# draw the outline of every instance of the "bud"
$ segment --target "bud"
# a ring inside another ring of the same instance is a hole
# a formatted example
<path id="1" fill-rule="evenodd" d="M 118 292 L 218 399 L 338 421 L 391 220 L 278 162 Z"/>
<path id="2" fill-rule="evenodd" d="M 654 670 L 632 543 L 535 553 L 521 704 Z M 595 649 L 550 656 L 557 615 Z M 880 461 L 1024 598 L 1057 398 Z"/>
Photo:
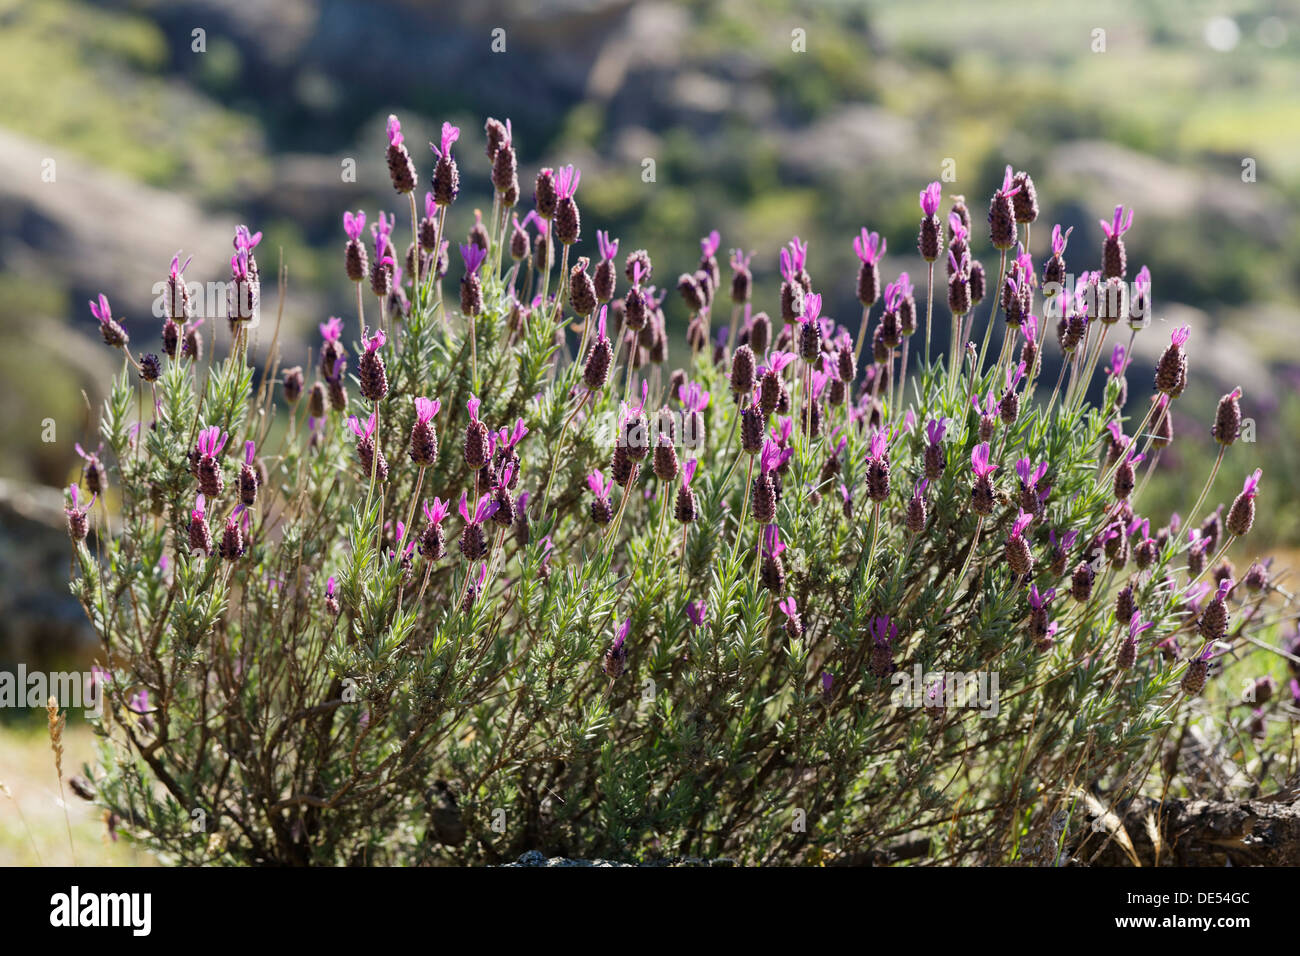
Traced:
<path id="1" fill-rule="evenodd" d="M 880 276 L 877 261 L 863 261 L 860 265 L 857 286 L 857 296 L 860 303 L 866 308 L 870 308 L 879 297 L 880 289 Z"/>
<path id="2" fill-rule="evenodd" d="M 1006 251 L 1015 246 L 1017 239 L 1017 228 L 1012 198 L 1000 190 L 994 194 L 990 204 L 988 218 L 990 242 L 997 250 Z"/>
<path id="3" fill-rule="evenodd" d="M 613 360 L 613 352 L 612 345 L 607 338 L 599 338 L 591 344 L 583 370 L 583 382 L 589 391 L 596 392 L 604 388 L 608 380 L 609 370 Z"/>
<path id="4" fill-rule="evenodd" d="M 477 523 L 470 523 L 465 525 L 459 543 L 461 553 L 467 560 L 472 562 L 483 558 L 487 552 L 487 545 L 485 536 L 481 525 Z"/>
<path id="5" fill-rule="evenodd" d="M 589 264 L 589 259 L 585 257 L 580 257 L 570 271 L 569 291 L 570 295 L 570 303 L 576 314 L 583 317 L 588 316 L 595 311 L 597 304 L 596 290 L 592 280 L 586 271 Z"/>
<path id="6" fill-rule="evenodd" d="M 308 407 L 309 416 L 317 419 L 324 418 L 326 411 L 327 392 L 324 384 L 318 381 L 313 383 L 309 392 Z"/>
<path id="7" fill-rule="evenodd" d="M 1026 576 L 1032 573 L 1033 567 L 1033 556 L 1028 544 L 1022 534 L 1014 534 L 1007 539 L 1004 550 L 1004 556 L 1013 575 L 1020 576 Z"/>
<path id="8" fill-rule="evenodd" d="M 1013 197 L 1013 209 L 1016 222 L 1021 224 L 1034 222 L 1039 214 L 1036 192 L 1032 179 L 1026 172 L 1021 171 L 1016 173 L 1012 180 L 1013 186 L 1019 190 Z"/>
<path id="9" fill-rule="evenodd" d="M 234 561 L 241 557 L 246 551 L 246 545 L 238 519 L 234 514 L 227 518 L 219 549 L 219 553 L 222 558 L 229 561 Z"/>
<path id="10" fill-rule="evenodd" d="M 1227 515 L 1226 526 L 1229 532 L 1236 536 L 1244 536 L 1251 530 L 1255 517 L 1255 505 L 1254 500 L 1257 494 L 1257 487 L 1262 472 L 1259 468 L 1252 475 L 1248 477 L 1242 491 L 1234 501 Z"/>
<path id="11" fill-rule="evenodd" d="M 767 525 L 773 523 L 777 506 L 775 488 L 770 474 L 766 472 L 761 472 L 754 480 L 751 496 L 751 510 L 755 521 L 760 525 Z"/>
<path id="12" fill-rule="evenodd" d="M 927 519 L 927 509 L 924 497 L 920 494 L 914 494 L 909 502 L 906 514 L 906 525 L 909 531 L 914 534 L 919 534 L 924 531 Z"/>
<path id="13" fill-rule="evenodd" d="M 941 224 L 936 214 L 922 218 L 920 225 L 920 230 L 918 238 L 918 250 L 922 258 L 927 262 L 932 263 L 938 259 L 941 251 Z"/>
<path id="14" fill-rule="evenodd" d="M 1115 608 L 1115 617 L 1118 622 L 1129 621 L 1137 610 L 1134 589 L 1130 582 L 1117 594 Z"/>
<path id="15" fill-rule="evenodd" d="M 480 420 L 474 419 L 467 425 L 463 448 L 464 458 L 471 471 L 476 471 L 486 466 L 489 461 L 489 431 L 485 423 Z"/>
<path id="16" fill-rule="evenodd" d="M 1091 564 L 1085 561 L 1078 564 L 1073 573 L 1071 583 L 1071 595 L 1078 603 L 1084 603 L 1091 599 L 1095 574 Z"/>
<path id="17" fill-rule="evenodd" d="M 777 595 L 782 595 L 785 589 L 786 575 L 782 560 L 779 555 L 764 554 L 760 569 L 760 580 L 763 587 Z"/>
<path id="18" fill-rule="evenodd" d="M 363 476 L 368 480 L 373 472 L 376 482 L 385 483 L 388 477 L 389 467 L 382 450 L 376 450 L 373 438 L 359 438 L 356 448 Z M 378 460 L 373 459 L 377 453 Z"/>
<path id="19" fill-rule="evenodd" d="M 995 492 L 989 476 L 981 475 L 976 478 L 973 484 L 970 501 L 971 508 L 976 514 L 987 517 L 993 514 L 995 503 Z"/>
<path id="20" fill-rule="evenodd" d="M 1225 446 L 1229 446 L 1234 443 L 1239 434 L 1242 416 L 1239 401 L 1242 391 L 1239 386 L 1221 398 L 1217 408 L 1216 417 L 1212 432 L 1215 441 Z"/>
<path id="21" fill-rule="evenodd" d="M 1199 657 L 1189 662 L 1180 686 L 1184 693 L 1188 696 L 1197 696 L 1203 689 L 1209 672 L 1209 661 Z"/>
<path id="22" fill-rule="evenodd" d="M 671 441 L 665 436 L 661 435 L 659 441 L 654 450 L 653 463 L 653 469 L 656 477 L 662 482 L 673 482 L 681 471 L 676 451 Z"/>
<path id="23" fill-rule="evenodd" d="M 803 297 L 805 292 L 800 284 L 786 281 L 781 285 L 780 296 L 782 318 L 787 323 L 794 323 L 804 311 Z"/>

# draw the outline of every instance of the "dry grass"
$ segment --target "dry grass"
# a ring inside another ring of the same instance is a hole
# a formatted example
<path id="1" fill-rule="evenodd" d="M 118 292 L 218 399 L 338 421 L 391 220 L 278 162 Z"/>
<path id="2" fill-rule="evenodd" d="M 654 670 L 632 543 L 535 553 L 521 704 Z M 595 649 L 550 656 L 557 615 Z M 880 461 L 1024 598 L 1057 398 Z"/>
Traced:
<path id="1" fill-rule="evenodd" d="M 0 866 L 71 865 L 73 861 L 69 845 L 68 826 L 78 865 L 117 866 L 153 865 L 151 856 L 128 845 L 125 840 L 110 841 L 101 810 L 79 798 L 65 787 L 67 818 L 66 824 L 49 738 L 44 727 L 23 728 L 0 727 L 0 778 L 11 796 L 0 795 Z M 94 737 L 83 724 L 68 726 L 62 733 L 64 774 L 76 773 L 84 762 L 93 762 L 95 754 Z"/>

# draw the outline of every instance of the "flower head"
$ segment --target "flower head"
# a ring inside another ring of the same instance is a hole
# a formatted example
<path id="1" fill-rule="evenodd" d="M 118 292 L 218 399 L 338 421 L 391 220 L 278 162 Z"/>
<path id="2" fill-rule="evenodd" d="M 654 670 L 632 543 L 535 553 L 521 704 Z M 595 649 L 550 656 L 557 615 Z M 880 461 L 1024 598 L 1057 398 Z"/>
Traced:
<path id="1" fill-rule="evenodd" d="M 1026 370 L 1026 363 L 1022 361 L 1014 368 L 1008 367 L 1005 373 L 1005 380 L 1007 392 L 1015 389 L 1019 382 L 1024 377 Z"/>
<path id="2" fill-rule="evenodd" d="M 981 443 L 975 447 L 971 454 L 972 469 L 978 478 L 984 478 L 990 476 L 995 471 L 997 466 L 990 463 L 990 447 L 988 443 Z"/>
<path id="3" fill-rule="evenodd" d="M 1242 495 L 1248 499 L 1252 499 L 1256 497 L 1258 493 L 1258 486 L 1262 476 L 1262 469 L 1258 468 L 1246 478 L 1243 487 Z"/>
<path id="4" fill-rule="evenodd" d="M 688 385 L 679 386 L 678 397 L 686 409 L 691 412 L 701 412 L 709 405 L 710 393 L 703 390 L 698 383 L 693 382 Z"/>
<path id="5" fill-rule="evenodd" d="M 780 257 L 781 274 L 786 281 L 795 281 L 796 277 L 802 272 L 805 266 L 808 243 L 800 241 L 796 235 L 787 246 L 781 250 Z"/>
<path id="6" fill-rule="evenodd" d="M 1067 551 L 1071 550 L 1079 534 L 1078 530 L 1072 530 L 1064 533 L 1062 537 L 1058 540 L 1055 531 L 1049 531 L 1049 541 L 1054 547 L 1058 547 L 1063 551 Z"/>
<path id="7" fill-rule="evenodd" d="M 806 324 L 810 322 L 816 321 L 820 313 L 822 302 L 822 295 L 814 293 L 809 293 L 804 296 L 803 303 L 804 307 L 803 314 L 798 317 L 798 321 L 802 324 Z"/>
<path id="8" fill-rule="evenodd" d="M 319 325 L 319 329 L 322 336 L 325 341 L 335 343 L 339 342 L 343 329 L 343 323 L 341 319 L 335 316 L 331 316 L 326 322 Z"/>
<path id="9" fill-rule="evenodd" d="M 902 301 L 913 297 L 914 290 L 907 272 L 901 272 L 896 282 L 887 284 L 885 293 L 886 308 L 892 311 L 896 310 Z"/>
<path id="10" fill-rule="evenodd" d="M 450 155 L 452 145 L 459 139 L 460 129 L 449 122 L 443 122 L 441 130 L 440 147 L 430 143 L 430 148 L 438 159 L 440 160 Z"/>
<path id="11" fill-rule="evenodd" d="M 1055 589 L 1049 589 L 1044 592 L 1040 593 L 1035 584 L 1031 585 L 1028 599 L 1031 607 L 1037 610 L 1041 610 L 1051 602 L 1055 596 Z"/>
<path id="12" fill-rule="evenodd" d="M 441 523 L 450 511 L 450 501 L 445 502 L 435 496 L 431 505 L 426 499 L 422 504 L 422 511 L 428 521 L 432 524 L 436 525 Z"/>
<path id="13" fill-rule="evenodd" d="M 608 231 L 598 231 L 596 232 L 599 254 L 602 261 L 613 260 L 617 255 L 619 244 L 619 239 L 610 240 Z"/>
<path id="14" fill-rule="evenodd" d="M 613 480 L 611 476 L 607 480 L 600 469 L 597 469 L 588 475 L 586 480 L 589 488 L 598 499 L 607 499 L 613 487 Z"/>
<path id="15" fill-rule="evenodd" d="M 1126 347 L 1118 342 L 1114 347 L 1110 361 L 1106 369 L 1107 373 L 1112 377 L 1117 378 L 1123 376 L 1126 370 L 1129 360 Z"/>
<path id="16" fill-rule="evenodd" d="M 374 434 L 377 424 L 376 416 L 374 412 L 371 412 L 364 429 L 356 415 L 350 416 L 347 423 L 352 431 L 359 439 L 368 440 Z"/>
<path id="17" fill-rule="evenodd" d="M 963 250 L 962 255 L 959 261 L 951 250 L 948 255 L 949 264 L 953 273 L 953 279 L 960 282 L 965 283 L 969 281 L 970 269 L 970 258 L 969 251 Z"/>
<path id="18" fill-rule="evenodd" d="M 513 449 L 529 432 L 522 418 L 518 418 L 513 428 L 502 427 L 498 433 L 498 441 L 501 448 L 506 451 Z"/>
<path id="19" fill-rule="evenodd" d="M 1001 188 L 997 192 L 1000 196 L 1009 197 L 1013 196 L 1020 191 L 1020 187 L 1013 186 L 1014 176 L 1011 165 L 1007 165 L 1005 170 L 1003 183 Z"/>
<path id="20" fill-rule="evenodd" d="M 920 209 L 927 218 L 935 216 L 940 204 L 942 193 L 942 184 L 938 181 L 933 181 L 919 194 Z"/>
<path id="21" fill-rule="evenodd" d="M 962 244 L 966 243 L 969 237 L 969 230 L 961 217 L 955 211 L 949 213 L 949 228 L 952 234 L 954 242 Z"/>
<path id="22" fill-rule="evenodd" d="M 173 257 L 170 265 L 169 274 L 169 278 L 174 281 L 180 278 L 185 269 L 187 269 L 192 260 L 192 256 L 188 257 L 183 265 L 180 262 L 180 250 Z"/>
<path id="23" fill-rule="evenodd" d="M 414 402 L 418 422 L 422 424 L 426 424 L 432 420 L 440 411 L 440 401 L 437 399 L 431 399 L 423 397 L 415 397 Z"/>
<path id="24" fill-rule="evenodd" d="M 400 123 L 398 119 L 394 114 L 390 114 L 387 120 L 386 128 L 390 146 L 399 146 L 403 144 L 403 136 Z"/>
<path id="25" fill-rule="evenodd" d="M 870 459 L 880 460 L 887 456 L 889 436 L 882 428 L 875 432 L 870 439 L 868 457 Z"/>
<path id="26" fill-rule="evenodd" d="M 1028 458 L 1021 458 L 1016 462 L 1015 471 L 1024 485 L 1030 489 L 1034 489 L 1039 481 L 1044 477 L 1048 468 L 1046 460 L 1035 467 Z"/>
<path id="27" fill-rule="evenodd" d="M 869 232 L 863 227 L 853 243 L 856 254 L 864 264 L 873 265 L 878 263 L 885 253 L 887 244 L 886 240 L 881 237 L 877 233 Z"/>
<path id="28" fill-rule="evenodd" d="M 196 446 L 201 455 L 215 458 L 224 448 L 229 436 L 216 425 L 200 430 Z"/>
<path id="29" fill-rule="evenodd" d="M 98 297 L 98 301 L 91 300 L 89 303 L 92 314 L 103 326 L 113 321 L 110 305 L 106 295 L 102 293 Z"/>
<path id="30" fill-rule="evenodd" d="M 576 192 L 582 171 L 572 165 L 568 165 L 555 171 L 555 185 L 557 198 L 561 200 L 570 199 Z"/>
<path id="31" fill-rule="evenodd" d="M 1139 270 L 1134 280 L 1134 289 L 1137 294 L 1142 297 L 1149 296 L 1152 284 L 1150 269 L 1144 264 Z"/>
<path id="32" fill-rule="evenodd" d="M 1051 244 L 1054 255 L 1061 256 L 1066 249 L 1069 236 L 1074 227 L 1069 227 L 1062 233 L 1060 224 L 1056 224 L 1053 228 L 1051 238 Z"/>
<path id="33" fill-rule="evenodd" d="M 797 355 L 791 352 L 778 351 L 771 354 L 768 360 L 768 366 L 759 366 L 758 373 L 762 375 L 769 371 L 779 375 L 786 366 L 793 362 Z"/>
<path id="34" fill-rule="evenodd" d="M 786 546 L 780 539 L 779 525 L 771 524 L 763 528 L 761 544 L 761 548 L 764 555 L 773 558 L 777 557 L 784 551 Z"/>
<path id="35" fill-rule="evenodd" d="M 459 245 L 461 254 L 467 276 L 475 274 L 487 257 L 487 250 L 472 243 Z"/>
<path id="36" fill-rule="evenodd" d="M 692 602 L 688 602 L 685 609 L 687 617 L 691 624 L 697 628 L 703 627 L 707 618 L 707 602 L 702 600 Z"/>
<path id="37" fill-rule="evenodd" d="M 350 240 L 356 241 L 361 239 L 366 222 L 366 216 L 364 211 L 358 211 L 355 215 L 349 211 L 345 211 L 343 218 L 345 232 Z"/>
<path id="38" fill-rule="evenodd" d="M 477 525 L 482 523 L 493 515 L 498 510 L 498 503 L 491 495 L 485 494 L 480 497 L 471 516 L 468 506 L 467 493 L 463 491 L 458 510 L 460 515 L 468 524 Z"/>
<path id="39" fill-rule="evenodd" d="M 897 638 L 897 628 L 888 615 L 873 618 L 868 630 L 872 637 L 874 644 L 878 647 L 889 648 Z"/>
<path id="40" fill-rule="evenodd" d="M 1123 205 L 1116 205 L 1112 221 L 1099 220 L 1101 227 L 1107 238 L 1117 238 L 1121 236 L 1131 228 L 1133 216 L 1133 209 L 1129 208 L 1125 217 L 1125 210 Z"/>

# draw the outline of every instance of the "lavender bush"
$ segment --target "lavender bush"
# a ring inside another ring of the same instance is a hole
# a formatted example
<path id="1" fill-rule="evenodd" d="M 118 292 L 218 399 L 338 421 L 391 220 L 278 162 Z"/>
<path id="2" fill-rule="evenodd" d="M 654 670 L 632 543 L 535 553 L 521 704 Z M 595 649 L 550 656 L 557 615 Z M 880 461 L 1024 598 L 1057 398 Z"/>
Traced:
<path id="1" fill-rule="evenodd" d="M 988 206 L 989 272 L 972 256 L 986 237 L 959 197 L 945 219 L 939 182 L 920 192 L 920 280 L 881 277 L 886 241 L 865 229 L 854 241 L 860 274 L 813 280 L 815 258 L 797 237 L 780 253 L 781 293 L 770 314 L 754 309 L 750 254 L 734 250 L 725 276 L 718 234 L 704 238 L 697 271 L 666 280 L 648 253 L 597 231 L 593 263 L 575 168 L 540 170 L 524 217 L 511 124 L 487 121 L 493 209 L 453 245 L 460 181 L 452 126 L 419 163 L 391 118 L 387 153 L 399 214 L 344 214 L 343 268 L 356 287 L 357 314 L 325 321 L 309 367 L 282 368 L 272 285 L 256 258 L 260 233 L 237 231 L 224 322 L 197 317 L 179 254 L 168 274 L 161 356 L 137 351 L 104 296 L 91 306 L 107 344 L 125 356 L 67 511 L 77 564 L 72 586 L 101 639 L 108 694 L 100 766 L 86 769 L 116 828 L 177 862 L 246 864 L 495 863 L 532 848 L 578 856 L 732 855 L 749 863 L 879 859 L 906 837 L 934 862 L 1054 860 L 1085 829 L 1085 799 L 1108 805 L 1145 787 L 1186 790 L 1171 732 L 1217 693 L 1223 733 L 1285 713 L 1287 694 L 1267 694 L 1244 712 L 1214 676 L 1225 660 L 1250 668 L 1281 592 L 1259 562 L 1240 580 L 1222 555 L 1251 530 L 1261 475 L 1229 450 L 1240 428 L 1239 390 L 1223 398 L 1213 430 L 1224 452 L 1213 466 L 1241 471 L 1244 490 L 1225 512 L 1192 495 L 1183 518 L 1140 513 L 1141 489 L 1171 436 L 1169 407 L 1188 383 L 1187 330 L 1174 330 L 1152 382 L 1127 374 L 1132 342 L 1152 316 L 1152 280 L 1144 268 L 1131 279 L 1124 242 L 1134 214 L 1120 207 L 1106 223 L 1101 272 L 1067 276 L 1059 226 L 1044 264 L 1024 251 L 1040 212 L 1030 177 L 1010 170 Z M 857 335 L 822 312 L 821 288 L 855 282 L 863 313 Z M 1281 779 L 1295 767 L 1257 742 L 1252 773 Z M 686 317 L 686 340 L 669 344 L 667 314 Z M 1111 345 L 1100 405 L 1087 394 Z M 1060 375 L 1043 376 L 1045 352 L 1062 351 Z M 952 330 L 946 359 L 934 337 L 947 318 Z"/>

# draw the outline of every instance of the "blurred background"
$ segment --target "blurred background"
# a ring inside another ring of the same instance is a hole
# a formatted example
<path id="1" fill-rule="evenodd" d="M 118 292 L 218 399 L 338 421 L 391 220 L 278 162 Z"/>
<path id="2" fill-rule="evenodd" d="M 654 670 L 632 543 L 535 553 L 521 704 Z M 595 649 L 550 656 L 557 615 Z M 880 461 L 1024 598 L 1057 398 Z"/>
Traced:
<path id="1" fill-rule="evenodd" d="M 997 275 L 981 220 L 1006 162 L 1033 174 L 1042 206 L 1032 252 L 1042 257 L 1054 222 L 1076 227 L 1066 257 L 1073 273 L 1098 266 L 1102 236 L 1098 223 L 1119 202 L 1137 208 L 1128 246 L 1130 276 L 1144 263 L 1154 275 L 1155 327 L 1139 336 L 1131 392 L 1144 398 L 1153 361 L 1175 324 L 1191 324 L 1192 389 L 1175 405 L 1175 443 L 1163 456 L 1146 504 L 1160 523 L 1209 472 L 1209 422 L 1217 396 L 1240 383 L 1257 441 L 1231 449 L 1215 494 L 1228 501 L 1256 463 L 1265 469 L 1261 519 L 1249 547 L 1286 549 L 1300 541 L 1299 360 L 1292 346 L 1300 329 L 1300 6 L 1291 1 L 1095 0 L 1066 10 L 1057 2 L 625 2 L 621 0 L 486 0 L 472 4 L 345 0 L 0 0 L 0 450 L 0 667 L 74 659 L 89 631 L 65 584 L 70 563 L 58 489 L 78 474 L 73 442 L 90 436 L 90 416 L 119 360 L 103 346 L 85 300 L 105 291 L 140 349 L 157 350 L 159 325 L 150 308 L 175 250 L 195 255 L 188 280 L 226 279 L 233 227 L 241 221 L 266 234 L 258 253 L 265 276 L 288 264 L 287 361 L 300 361 L 318 323 L 331 313 L 352 316 L 352 289 L 342 272 L 342 210 L 396 210 L 404 250 L 408 210 L 396 201 L 383 161 L 385 116 L 398 113 L 425 187 L 432 159 L 425 146 L 445 119 L 460 125 L 461 194 L 449 225 L 462 242 L 476 207 L 491 208 L 482 123 L 489 115 L 513 121 L 526 209 L 537 167 L 572 162 L 582 167 L 583 254 L 593 254 L 597 227 L 651 253 L 661 282 L 696 264 L 699 236 L 719 228 L 723 247 L 753 250 L 757 308 L 775 311 L 778 249 L 795 233 L 811 243 L 809 267 L 833 314 L 856 328 L 854 235 L 864 225 L 887 236 L 886 280 L 907 269 L 924 296 L 924 265 L 916 254 L 917 192 L 952 162 L 944 197 L 966 194 L 976 221 L 975 255 Z M 668 307 L 680 341 L 685 312 L 674 294 Z"/>

